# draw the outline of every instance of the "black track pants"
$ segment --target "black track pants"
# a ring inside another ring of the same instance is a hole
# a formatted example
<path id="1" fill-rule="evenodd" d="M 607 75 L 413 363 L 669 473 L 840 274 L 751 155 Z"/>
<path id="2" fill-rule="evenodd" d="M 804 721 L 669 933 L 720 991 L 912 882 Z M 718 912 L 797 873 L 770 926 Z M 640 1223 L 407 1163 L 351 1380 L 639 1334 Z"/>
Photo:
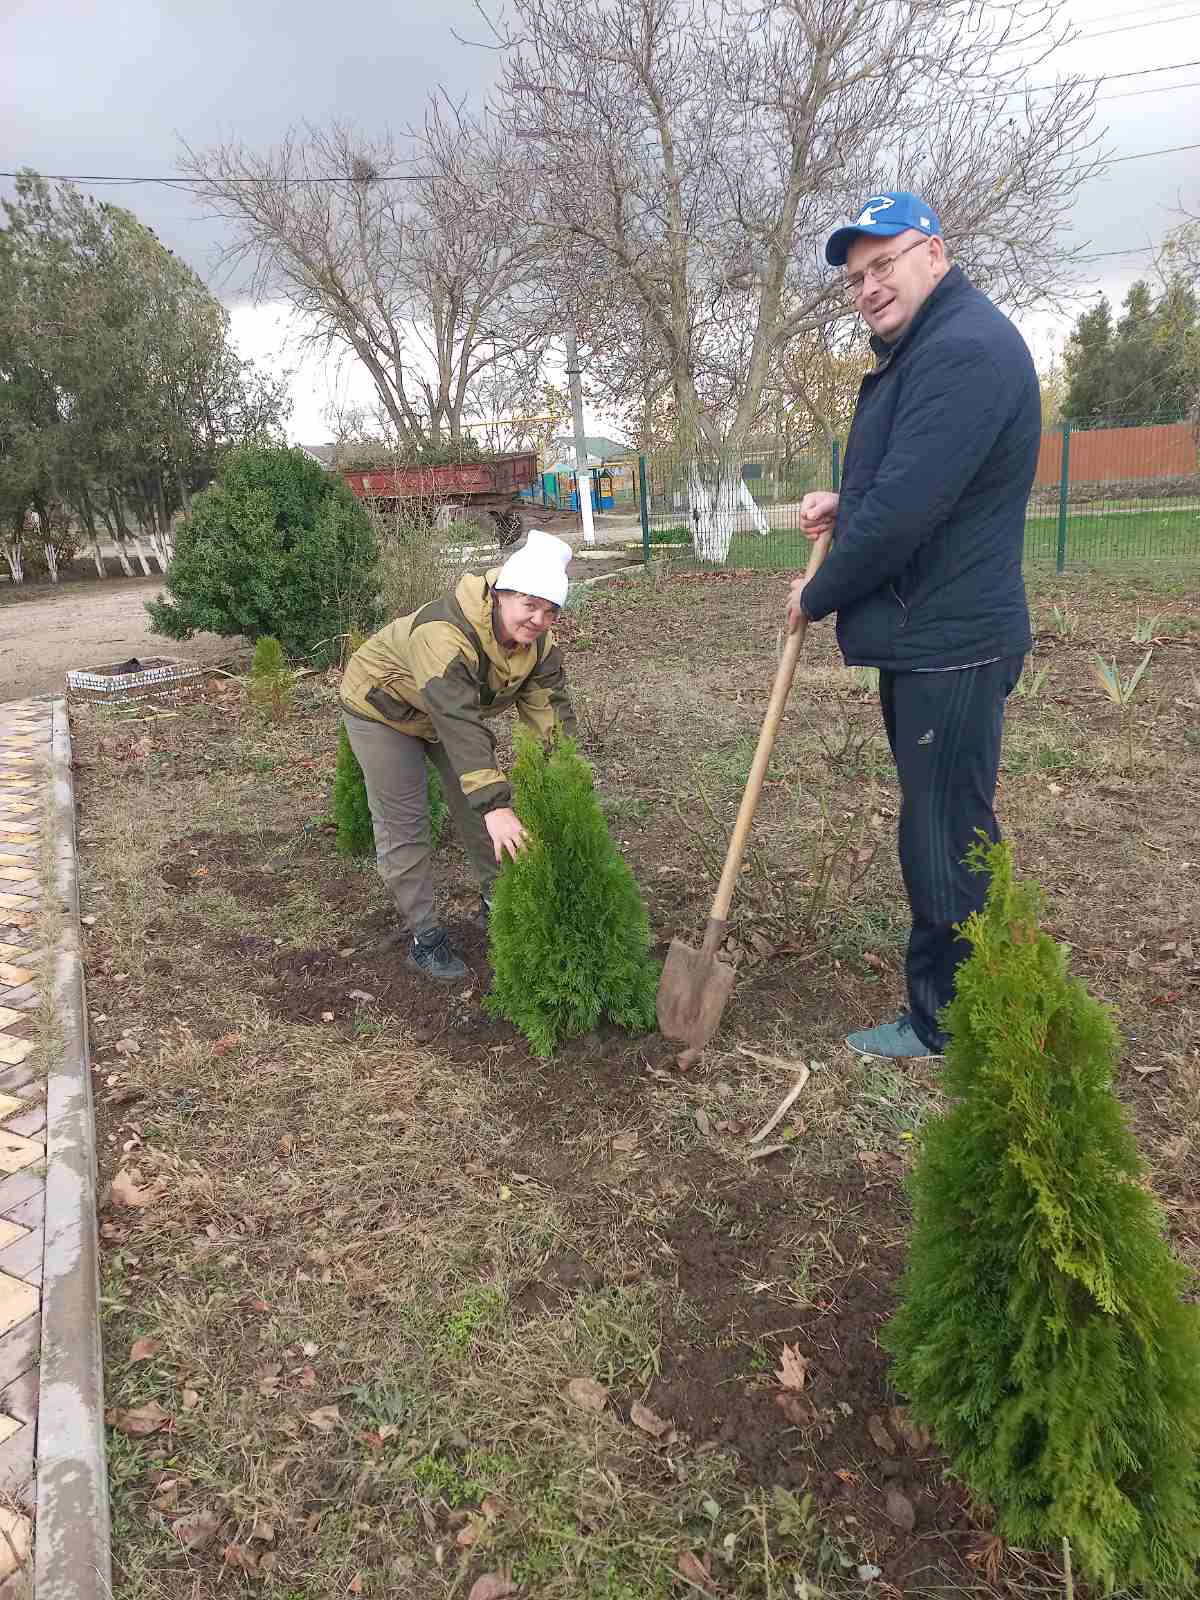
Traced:
<path id="1" fill-rule="evenodd" d="M 954 931 L 954 926 L 983 905 L 987 877 L 970 872 L 962 862 L 979 829 L 994 841 L 1000 837 L 994 809 L 1005 703 L 1021 672 L 1022 654 L 983 665 L 945 672 L 880 672 L 880 706 L 903 792 L 898 841 L 900 863 L 913 917 L 905 965 L 912 1028 L 929 1048 L 940 1050 L 946 1042 L 937 1015 L 953 996 L 955 970 L 971 949 Z"/>

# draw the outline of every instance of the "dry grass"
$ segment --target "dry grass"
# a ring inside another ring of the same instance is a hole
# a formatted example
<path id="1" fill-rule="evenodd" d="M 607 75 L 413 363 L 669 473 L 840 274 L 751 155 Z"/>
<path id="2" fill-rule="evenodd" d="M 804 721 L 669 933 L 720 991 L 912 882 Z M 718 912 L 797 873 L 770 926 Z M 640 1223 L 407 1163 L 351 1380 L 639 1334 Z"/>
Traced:
<path id="1" fill-rule="evenodd" d="M 124 725 L 93 709 L 77 714 L 88 971 L 105 1175 L 128 1173 L 141 1204 L 105 1206 L 104 1312 L 109 1404 L 117 1414 L 156 1400 L 170 1420 L 146 1437 L 110 1432 L 118 1596 L 179 1600 L 262 1585 L 290 1600 L 349 1594 L 465 1597 L 479 1573 L 512 1568 L 525 1596 L 636 1600 L 688 1592 L 679 1556 L 705 1557 L 727 1597 L 898 1594 L 856 1576 L 859 1564 L 888 1560 L 889 1538 L 854 1505 L 812 1507 L 798 1489 L 767 1486 L 711 1441 L 654 1441 L 629 1416 L 667 1368 L 724 1344 L 741 1388 L 766 1383 L 778 1350 L 759 1322 L 710 1328 L 709 1290 L 796 1324 L 840 1292 L 861 1250 L 864 1270 L 903 1239 L 897 1180 L 937 1092 L 935 1072 L 852 1067 L 837 1042 L 844 1028 L 886 1013 L 897 998 L 905 915 L 890 843 L 896 800 L 868 690 L 838 669 L 829 630 L 815 633 L 761 821 L 761 880 L 749 874 L 740 927 L 750 965 L 719 1042 L 694 1078 L 681 1078 L 650 1059 L 572 1083 L 502 1044 L 470 1056 L 418 1042 L 406 1018 L 365 1000 L 348 1023 L 300 1026 L 283 1020 L 261 953 L 356 943 L 384 900 L 371 870 L 337 860 L 323 822 L 334 753 L 332 685 L 301 683 L 296 719 L 264 730 L 246 713 L 237 683 L 173 719 Z M 1053 925 L 1093 990 L 1119 1007 L 1126 1043 L 1119 1079 L 1180 1250 L 1199 1266 L 1200 1026 L 1200 865 L 1193 800 L 1200 769 L 1193 620 L 1200 610 L 1166 578 L 1072 579 L 1052 593 L 1078 616 L 1075 635 L 1038 644 L 1052 668 L 1041 696 L 1013 699 L 1003 775 L 1002 813 L 1023 869 L 1046 884 Z M 765 578 L 727 585 L 639 585 L 595 597 L 573 622 L 572 676 L 589 702 L 600 782 L 661 934 L 700 929 L 711 889 L 704 864 L 734 807 L 769 680 L 781 584 Z M 823 814 L 865 825 L 881 846 L 858 886 L 798 948 L 760 960 L 749 937 L 770 918 L 770 872 L 806 884 Z M 1091 652 L 1137 658 L 1131 627 L 1137 608 L 1178 619 L 1149 673 L 1135 776 L 1122 773 L 1118 731 L 1088 679 Z M 995 1584 L 980 1567 L 908 1594 L 1061 1595 L 1053 1567 L 1004 1551 Z M 750 1163 L 746 1139 L 784 1095 L 790 1073 L 762 1057 L 815 1064 L 773 1159 Z M 680 1274 L 680 1229 L 700 1227 L 730 1251 L 730 1282 L 700 1286 Z M 845 1177 L 865 1171 L 893 1184 L 883 1213 L 864 1209 Z M 600 1414 L 572 1405 L 567 1385 L 583 1376 L 610 1390 Z M 775 1243 L 764 1270 L 746 1271 L 757 1231 L 770 1225 Z M 458 857 L 442 853 L 453 900 L 470 901 Z"/>

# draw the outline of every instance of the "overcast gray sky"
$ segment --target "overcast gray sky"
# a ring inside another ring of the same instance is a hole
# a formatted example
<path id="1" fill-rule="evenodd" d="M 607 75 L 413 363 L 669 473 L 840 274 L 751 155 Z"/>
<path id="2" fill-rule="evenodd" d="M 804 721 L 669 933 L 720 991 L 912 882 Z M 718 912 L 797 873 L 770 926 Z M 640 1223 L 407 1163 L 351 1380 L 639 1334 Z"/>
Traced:
<path id="1" fill-rule="evenodd" d="M 419 118 L 426 95 L 439 82 L 456 96 L 482 99 L 496 68 L 495 55 L 457 44 L 451 32 L 480 34 L 471 0 L 443 0 L 438 8 L 411 0 L 238 0 L 0 0 L 0 170 L 32 166 L 43 172 L 153 177 L 177 171 L 180 138 L 200 148 L 228 137 L 267 147 L 293 123 L 343 118 L 373 130 Z M 1150 0 L 1136 12 L 1111 0 L 1066 0 L 1058 17 L 1076 24 L 1082 37 L 1030 74 L 1036 84 L 1068 71 L 1092 75 L 1142 73 L 1101 84 L 1097 123 L 1114 157 L 1200 142 L 1200 0 Z M 1115 164 L 1079 196 L 1072 230 L 1098 253 L 1134 250 L 1160 241 L 1180 200 L 1200 210 L 1199 149 Z M 203 216 L 186 191 L 149 185 L 80 183 L 80 187 L 129 207 L 228 299 L 232 288 L 213 277 L 219 225 Z M 307 442 L 325 436 L 321 413 L 333 392 L 361 394 L 356 382 L 309 364 L 296 379 L 293 433 Z M 261 359 L 277 358 L 286 327 L 279 306 L 238 310 L 234 327 L 241 346 Z M 1090 294 L 1103 289 L 1118 299 L 1150 257 L 1130 254 L 1096 260 Z M 1041 356 L 1066 327 L 1040 319 L 1023 324 Z"/>

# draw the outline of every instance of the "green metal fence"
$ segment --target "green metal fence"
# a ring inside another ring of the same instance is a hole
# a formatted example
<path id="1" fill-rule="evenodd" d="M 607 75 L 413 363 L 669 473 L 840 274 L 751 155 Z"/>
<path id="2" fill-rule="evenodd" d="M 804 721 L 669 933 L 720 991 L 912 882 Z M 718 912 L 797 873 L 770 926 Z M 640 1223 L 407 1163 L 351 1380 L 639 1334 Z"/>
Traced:
<path id="1" fill-rule="evenodd" d="M 1200 460 L 1192 424 L 1182 423 L 1141 427 L 1061 428 L 1044 433 L 1035 483 L 1027 507 L 1025 557 L 1028 562 L 1053 562 L 1060 572 L 1070 564 L 1200 559 Z M 799 506 L 806 491 L 838 488 L 843 445 L 836 440 L 813 451 L 756 450 L 723 457 L 705 453 L 692 460 L 666 452 L 638 458 L 638 508 L 643 555 L 691 565 L 708 563 L 786 571 L 804 565 L 809 544 L 799 529 Z M 632 498 L 620 509 L 634 510 Z"/>

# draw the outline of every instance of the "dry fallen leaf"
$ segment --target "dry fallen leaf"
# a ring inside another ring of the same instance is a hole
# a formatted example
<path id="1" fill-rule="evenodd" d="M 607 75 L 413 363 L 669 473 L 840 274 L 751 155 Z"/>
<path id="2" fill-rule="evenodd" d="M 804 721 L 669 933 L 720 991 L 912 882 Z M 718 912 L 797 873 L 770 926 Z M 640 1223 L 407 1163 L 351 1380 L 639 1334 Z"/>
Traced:
<path id="1" fill-rule="evenodd" d="M 331 1011 L 323 1011 L 321 1014 L 321 1019 L 323 1022 L 330 1023 L 335 1020 L 335 1014 Z"/>
<path id="2" fill-rule="evenodd" d="M 933 1437 L 928 1429 L 912 1421 L 906 1409 L 900 1406 L 894 1406 L 889 1410 L 888 1418 L 892 1431 L 901 1439 L 914 1454 L 923 1454 L 929 1447 Z"/>
<path id="3" fill-rule="evenodd" d="M 314 1369 L 310 1366 L 306 1366 L 300 1372 L 298 1381 L 301 1388 L 308 1389 L 315 1388 L 317 1383 L 317 1377 Z"/>
<path id="4" fill-rule="evenodd" d="M 696 1586 L 710 1592 L 713 1587 L 711 1576 L 705 1564 L 692 1552 L 686 1550 L 677 1557 L 677 1569 L 683 1577 Z"/>
<path id="5" fill-rule="evenodd" d="M 912 1503 L 905 1494 L 898 1489 L 892 1487 L 887 1494 L 885 1504 L 886 1513 L 890 1521 L 905 1532 L 913 1532 L 916 1521 L 916 1513 Z"/>
<path id="6" fill-rule="evenodd" d="M 671 1423 L 663 1419 L 636 1400 L 630 1408 L 630 1418 L 634 1425 L 644 1432 L 658 1439 L 673 1431 Z"/>
<path id="7" fill-rule="evenodd" d="M 223 1554 L 223 1560 L 226 1565 L 235 1569 L 253 1573 L 257 1571 L 259 1563 L 259 1554 L 245 1546 L 230 1544 L 225 1547 Z"/>
<path id="8" fill-rule="evenodd" d="M 776 1376 L 781 1388 L 801 1392 L 805 1387 L 807 1377 L 808 1361 L 795 1345 L 784 1344 L 781 1351 L 780 1366 Z"/>
<path id="9" fill-rule="evenodd" d="M 151 1337 L 146 1336 L 136 1340 L 130 1349 L 130 1362 L 138 1362 L 151 1359 L 158 1354 L 161 1347 L 159 1341 Z"/>
<path id="10" fill-rule="evenodd" d="M 460 1529 L 456 1537 L 456 1546 L 461 1549 L 467 1549 L 474 1545 L 477 1540 L 479 1531 L 477 1525 L 469 1524 Z"/>
<path id="11" fill-rule="evenodd" d="M 502 1570 L 497 1572 L 485 1574 L 476 1580 L 469 1593 L 468 1600 L 503 1600 L 518 1593 L 518 1585 L 512 1581 L 510 1570 Z"/>
<path id="12" fill-rule="evenodd" d="M 140 1208 L 152 1204 L 158 1197 L 158 1191 L 153 1186 L 142 1188 L 128 1169 L 122 1168 L 115 1174 L 110 1187 L 110 1198 L 113 1205 L 126 1208 Z"/>
<path id="13" fill-rule="evenodd" d="M 793 1391 L 784 1390 L 775 1394 L 775 1403 L 789 1421 L 798 1426 L 809 1426 L 815 1419 L 815 1413 L 809 1404 Z"/>
<path id="14" fill-rule="evenodd" d="M 171 1420 L 171 1414 L 156 1401 L 152 1400 L 139 1407 L 125 1410 L 113 1410 L 108 1413 L 109 1424 L 127 1435 L 137 1437 L 146 1436 L 156 1432 Z"/>
<path id="15" fill-rule="evenodd" d="M 639 1135 L 635 1132 L 627 1132 L 615 1136 L 612 1141 L 612 1147 L 615 1152 L 624 1153 L 632 1153 L 638 1147 Z"/>
<path id="16" fill-rule="evenodd" d="M 242 1042 L 242 1036 L 237 1033 L 230 1033 L 216 1039 L 213 1044 L 214 1052 L 219 1056 L 226 1055 Z"/>
<path id="17" fill-rule="evenodd" d="M 318 1431 L 324 1433 L 331 1433 L 341 1420 L 339 1408 L 335 1405 L 319 1408 L 312 1413 L 307 1415 L 306 1420 Z"/>
<path id="18" fill-rule="evenodd" d="M 363 1593 L 363 1582 L 361 1573 L 356 1573 L 350 1582 L 347 1588 L 347 1593 L 357 1595 Z"/>
<path id="19" fill-rule="evenodd" d="M 285 1133 L 280 1137 L 279 1144 L 279 1149 L 284 1156 L 290 1156 L 295 1148 L 295 1137 L 290 1133 Z"/>
<path id="20" fill-rule="evenodd" d="M 867 1430 L 876 1446 L 883 1453 L 890 1456 L 895 1454 L 895 1443 L 881 1417 L 875 1413 L 868 1417 L 866 1422 Z"/>
<path id="21" fill-rule="evenodd" d="M 583 1409 L 595 1412 L 603 1411 L 607 1401 L 608 1392 L 605 1387 L 592 1379 L 579 1377 L 569 1380 L 567 1387 L 567 1393 L 572 1402 Z"/>
<path id="22" fill-rule="evenodd" d="M 200 1399 L 199 1393 L 193 1388 L 184 1388 L 182 1392 L 181 1401 L 183 1411 L 191 1411 L 195 1409 L 199 1403 Z"/>
<path id="23" fill-rule="evenodd" d="M 204 1509 L 197 1513 L 178 1519 L 171 1524 L 172 1531 L 184 1546 L 189 1550 L 200 1550 L 208 1546 L 213 1540 L 221 1524 L 221 1518 L 211 1509 Z"/>
<path id="24" fill-rule="evenodd" d="M 264 1520 L 255 1520 L 249 1539 L 266 1543 L 273 1543 L 276 1536 L 276 1530 L 274 1524 Z"/>

